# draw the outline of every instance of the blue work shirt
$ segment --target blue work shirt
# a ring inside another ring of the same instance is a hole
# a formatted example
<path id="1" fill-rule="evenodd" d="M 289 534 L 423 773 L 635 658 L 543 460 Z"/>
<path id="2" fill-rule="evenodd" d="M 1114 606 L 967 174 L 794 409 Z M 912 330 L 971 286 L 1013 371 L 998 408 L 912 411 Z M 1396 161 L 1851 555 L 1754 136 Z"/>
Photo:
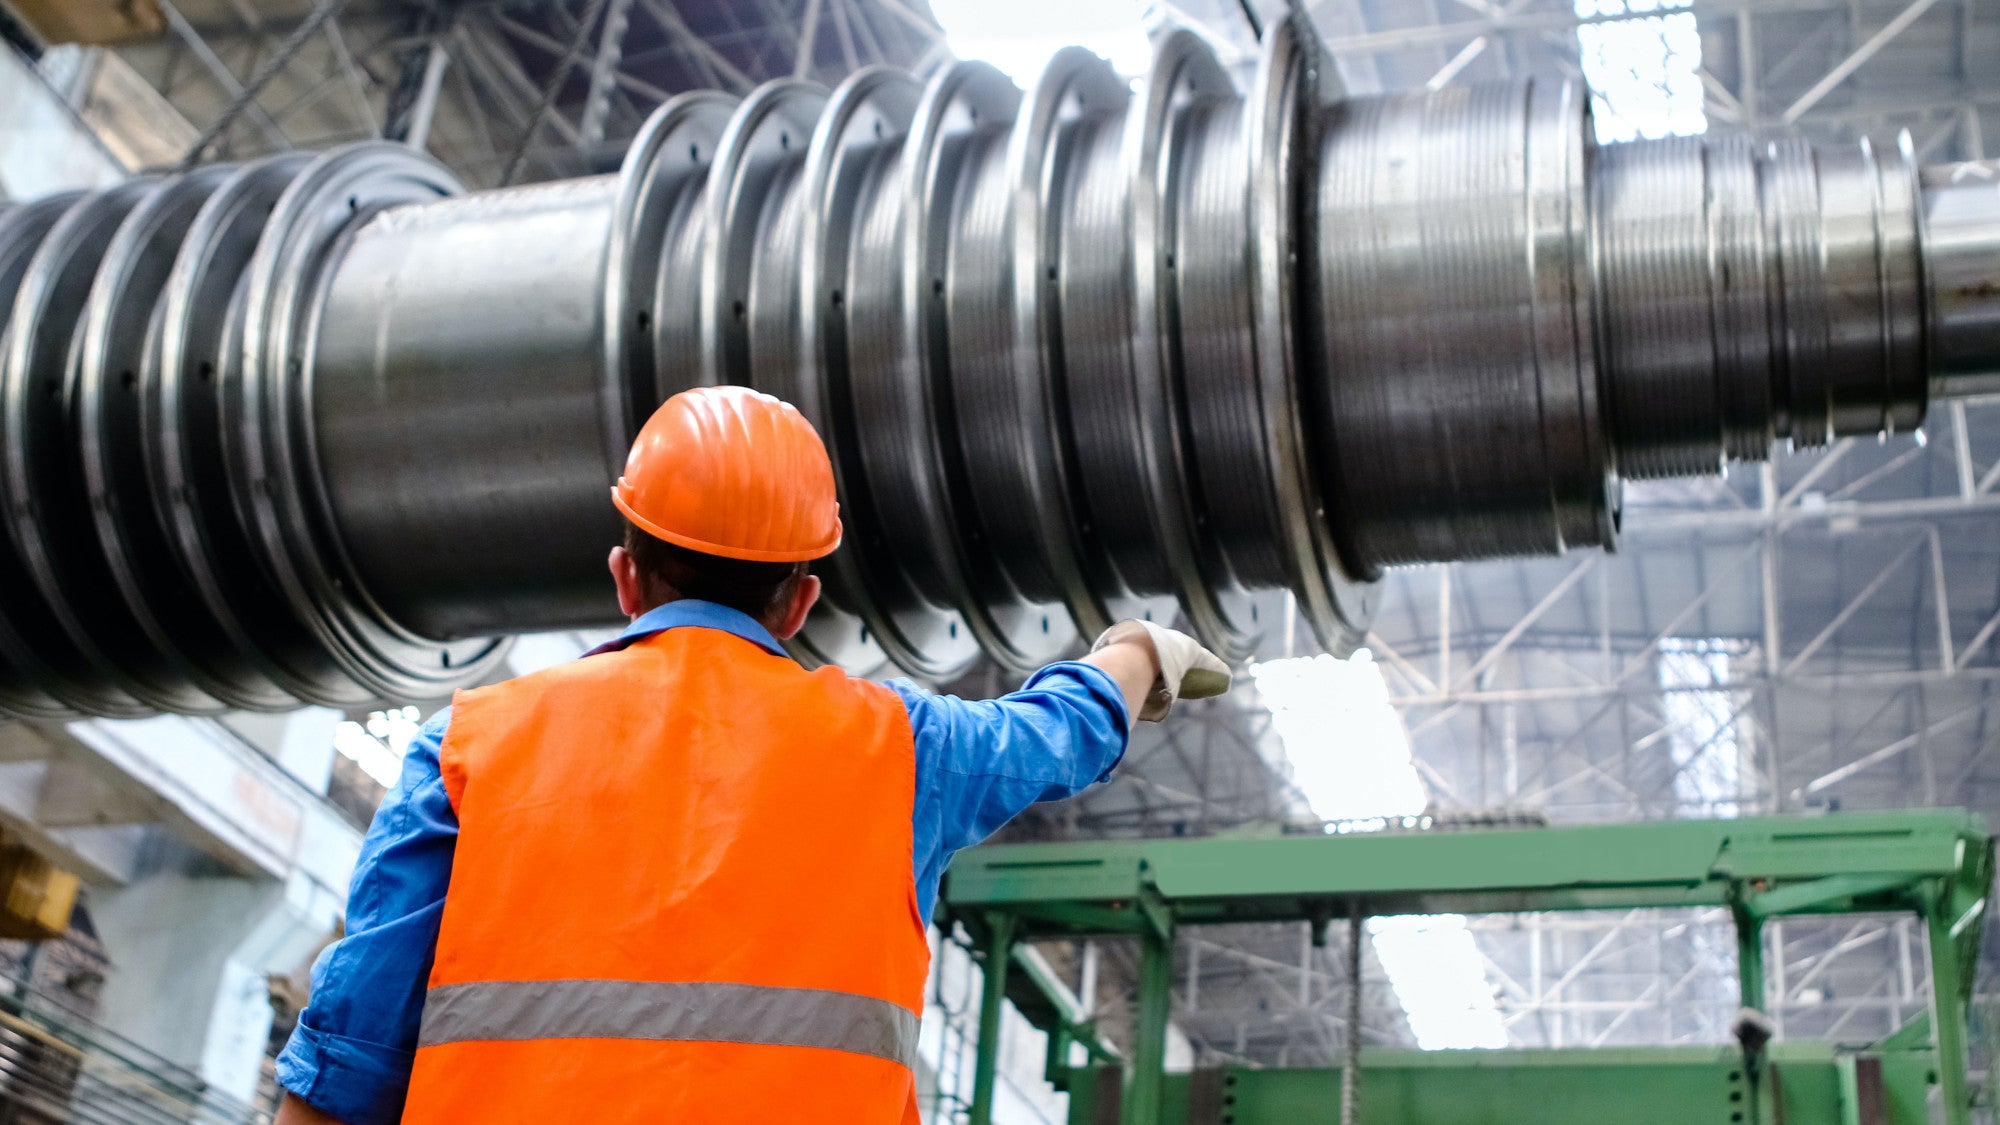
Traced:
<path id="1" fill-rule="evenodd" d="M 398 782 L 381 804 L 364 841 L 350 887 L 346 916 L 347 936 L 324 951 L 313 966 L 310 1002 L 276 1064 L 280 1085 L 348 1125 L 390 1125 L 400 1118 L 409 1082 L 427 982 L 452 868 L 458 825 L 440 775 L 439 756 L 451 711 L 447 708 L 428 720 L 410 746 Z M 1020 690 L 993 702 L 933 695 L 904 680 L 889 683 L 909 712 L 915 756 L 912 869 L 920 911 L 929 918 L 943 871 L 955 851 L 982 841 L 1031 804 L 1067 797 L 1107 778 L 1125 751 L 1129 721 L 1124 695 L 1107 674 L 1092 665 L 1065 661 L 1034 672 Z M 724 630 L 782 656 L 783 648 L 762 625 L 743 613 L 712 603 L 678 600 L 639 617 L 619 637 L 583 656 L 616 649 L 668 628 L 697 627 Z"/>

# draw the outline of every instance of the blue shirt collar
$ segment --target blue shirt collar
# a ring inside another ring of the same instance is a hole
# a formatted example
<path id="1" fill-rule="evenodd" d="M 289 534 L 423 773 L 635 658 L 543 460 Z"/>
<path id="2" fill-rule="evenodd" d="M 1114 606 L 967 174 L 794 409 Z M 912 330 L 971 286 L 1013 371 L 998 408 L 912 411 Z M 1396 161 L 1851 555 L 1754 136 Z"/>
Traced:
<path id="1" fill-rule="evenodd" d="M 585 656 L 619 650 L 665 630 L 684 627 L 710 628 L 726 632 L 757 645 L 777 656 L 787 655 L 782 646 L 762 624 L 738 610 L 711 602 L 683 599 L 658 606 L 637 618 L 616 638 L 590 650 Z"/>

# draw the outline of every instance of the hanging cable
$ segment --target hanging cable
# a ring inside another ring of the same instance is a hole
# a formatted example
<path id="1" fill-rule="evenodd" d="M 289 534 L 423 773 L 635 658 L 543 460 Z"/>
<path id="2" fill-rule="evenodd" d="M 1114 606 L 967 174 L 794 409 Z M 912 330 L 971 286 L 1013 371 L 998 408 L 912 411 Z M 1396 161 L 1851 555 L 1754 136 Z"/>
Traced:
<path id="1" fill-rule="evenodd" d="M 513 184 L 525 163 L 529 147 L 551 109 L 574 64 L 582 52 L 604 6 L 604 0 L 588 0 L 575 33 L 561 58 L 557 62 L 543 88 L 539 103 L 531 116 L 506 166 L 500 181 L 501 187 Z"/>
<path id="2" fill-rule="evenodd" d="M 186 171 L 200 164 L 208 150 L 219 141 L 242 113 L 251 106 L 262 91 L 327 23 L 336 18 L 347 5 L 348 0 L 320 0 L 311 13 L 284 39 L 251 79 L 224 109 L 219 117 L 201 135 L 180 161 L 179 170 Z"/>

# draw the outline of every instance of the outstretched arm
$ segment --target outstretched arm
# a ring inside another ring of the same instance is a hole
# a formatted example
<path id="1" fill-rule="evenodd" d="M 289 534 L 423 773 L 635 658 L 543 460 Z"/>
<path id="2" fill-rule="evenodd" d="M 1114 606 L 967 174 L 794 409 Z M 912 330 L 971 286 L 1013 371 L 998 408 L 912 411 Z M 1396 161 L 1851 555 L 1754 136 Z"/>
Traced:
<path id="1" fill-rule="evenodd" d="M 1034 803 L 1066 798 L 1108 778 L 1124 754 L 1129 734 L 1138 719 L 1163 719 L 1175 696 L 1213 696 L 1228 688 L 1227 667 L 1187 636 L 1136 621 L 1110 629 L 1085 659 L 1051 665 L 1031 675 L 1021 689 L 994 701 L 976 701 L 933 695 L 902 681 L 891 681 L 909 711 L 915 744 L 916 786 L 913 847 L 919 908 L 928 918 L 942 872 L 954 851 L 980 842 Z"/>

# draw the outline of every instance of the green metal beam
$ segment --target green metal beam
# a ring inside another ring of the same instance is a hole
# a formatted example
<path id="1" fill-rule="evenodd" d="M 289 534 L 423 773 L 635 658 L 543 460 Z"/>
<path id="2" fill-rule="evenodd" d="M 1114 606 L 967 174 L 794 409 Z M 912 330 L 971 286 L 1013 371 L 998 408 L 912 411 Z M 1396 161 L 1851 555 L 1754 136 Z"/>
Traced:
<path id="1" fill-rule="evenodd" d="M 1984 899 L 1991 861 L 1985 825 L 1977 815 L 1955 809 L 1719 821 L 1673 821 L 1563 828 L 1029 844 L 980 847 L 959 854 L 948 874 L 944 894 L 955 910 L 1003 908 L 1020 914 L 1029 934 L 1140 933 L 1147 925 L 1140 904 L 1155 893 L 1180 924 L 1305 918 L 1343 913 L 1354 896 L 1369 915 L 1451 912 L 1465 913 L 1726 905 L 1735 885 L 1749 903 L 1792 886 L 1843 877 L 1757 913 L 1838 913 L 1909 908 L 1912 889 L 1927 879 L 1948 879 L 1967 904 Z"/>
<path id="2" fill-rule="evenodd" d="M 1368 1125 L 1721 1125 L 1744 1121 L 1751 1088 L 1734 1049 L 1661 1047 L 1588 1050 L 1480 1051 L 1365 1051 L 1359 1072 Z M 1793 1125 L 1931 1125 L 1926 1102 L 1935 1061 L 1927 1053 L 1841 1055 L 1825 1044 L 1774 1044 L 1771 1065 L 1781 1077 L 1778 1110 L 1765 1118 Z M 1217 1074 L 1165 1076 L 1162 1106 L 1152 1125 L 1338 1125 L 1340 1073 L 1336 1068 L 1266 1069 L 1227 1066 Z M 1071 1086 L 1070 1125 L 1094 1125 L 1108 1119 L 1101 1100 L 1112 1084 L 1080 1079 Z M 1219 1108 L 1195 1095 L 1195 1086 L 1206 1083 L 1222 1090 Z M 1867 1082 L 1857 1081 L 1857 1068 L 1867 1070 Z"/>
<path id="3" fill-rule="evenodd" d="M 1256 920 L 1324 920 L 1343 914 L 1475 913 L 1721 905 L 1736 922 L 1743 1003 L 1762 1008 L 1764 991 L 1760 936 L 1763 920 L 1784 915 L 1914 911 L 1927 923 L 1936 997 L 1931 1050 L 1876 1049 L 1863 1071 L 1831 1060 L 1807 1066 L 1802 1044 L 1778 1044 L 1752 1069 L 1734 1049 L 1690 1069 L 1682 1056 L 1591 1051 L 1586 1063 L 1561 1052 L 1452 1052 L 1415 1056 L 1396 1064 L 1406 1070 L 1471 1068 L 1398 1091 L 1396 1075 L 1363 1071 L 1373 1125 L 1415 1121 L 1497 1122 L 1571 1120 L 1534 1115 L 1549 1100 L 1624 1106 L 1625 1114 L 1580 1111 L 1575 1120 L 1638 1122 L 1630 1113 L 1681 1106 L 1664 1089 L 1678 1082 L 1712 1083 L 1719 1065 L 1753 1102 L 1782 1097 L 1770 1119 L 1832 1125 L 1857 1114 L 1852 1097 L 1887 1097 L 1893 1123 L 1924 1100 L 1911 1084 L 1938 1084 L 1947 1125 L 1967 1122 L 1965 1014 L 1993 870 L 1993 846 L 1980 816 L 1957 809 L 1715 821 L 1674 821 L 1564 828 L 1081 842 L 981 847 L 960 854 L 946 878 L 945 908 L 988 949 L 989 987 L 981 1023 L 997 1031 L 998 996 L 1007 987 L 1028 1019 L 1053 1035 L 1050 1074 L 1085 1108 L 1112 1088 L 1089 1070 L 1060 1074 L 1070 1041 L 1088 1041 L 1098 1062 L 1110 1055 L 1047 973 L 1000 973 L 1017 941 L 1104 933 L 1142 940 L 1139 1020 L 1117 1112 L 1123 1125 L 1178 1125 L 1185 1120 L 1187 1081 L 1162 1074 L 1161 1047 L 1169 1014 L 1171 941 L 1180 926 Z M 1338 1072 L 1232 1072 L 1214 1079 L 1232 1084 L 1236 1122 L 1317 1121 L 1317 1091 L 1330 1074 L 1337 1106 Z M 1538 1086 L 1565 1066 L 1588 1096 L 1581 1102 Z M 1495 1075 L 1533 1074 L 1510 1087 L 1492 1087 Z M 990 1036 L 982 1035 L 981 1074 L 992 1068 Z M 1646 1081 L 1664 1084 L 1657 1100 L 1636 1094 Z M 1498 1110 L 1518 1093 L 1525 1117 Z M 1270 1093 L 1270 1114 L 1254 1112 L 1260 1090 Z M 1907 1048 L 1916 1033 L 1887 1046 Z M 973 1122 L 982 1120 L 976 1091 Z"/>

